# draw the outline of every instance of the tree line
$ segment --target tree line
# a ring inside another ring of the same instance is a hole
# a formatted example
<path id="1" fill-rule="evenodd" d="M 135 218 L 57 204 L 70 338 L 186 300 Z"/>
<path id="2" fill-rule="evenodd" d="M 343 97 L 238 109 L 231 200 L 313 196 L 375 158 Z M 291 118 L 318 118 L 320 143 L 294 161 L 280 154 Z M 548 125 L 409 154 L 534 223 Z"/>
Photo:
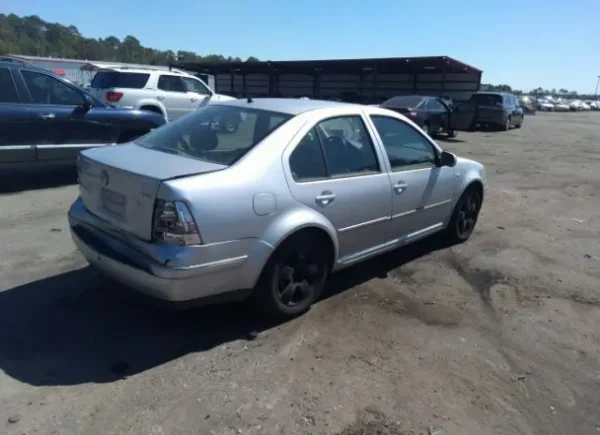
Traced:
<path id="1" fill-rule="evenodd" d="M 202 56 L 190 51 L 183 51 L 161 50 L 142 46 L 138 39 L 130 35 L 121 40 L 114 36 L 96 39 L 84 37 L 74 25 L 66 26 L 56 23 L 47 22 L 36 16 L 20 17 L 14 14 L 0 14 L 0 54 L 16 54 L 75 59 L 161 65 L 177 62 L 219 62 L 242 61 L 239 57 L 226 57 L 222 55 L 214 54 Z M 259 61 L 254 57 L 248 57 L 246 61 Z"/>
<path id="2" fill-rule="evenodd" d="M 579 94 L 575 91 L 570 91 L 564 88 L 558 89 L 545 89 L 541 87 L 533 89 L 528 92 L 516 89 L 512 89 L 509 85 L 501 84 L 502 85 L 484 84 L 482 82 L 481 89 L 482 91 L 503 92 L 511 93 L 517 95 L 530 95 L 536 97 L 538 97 L 550 95 L 554 97 L 567 98 L 598 99 L 598 95 L 588 94 Z"/>

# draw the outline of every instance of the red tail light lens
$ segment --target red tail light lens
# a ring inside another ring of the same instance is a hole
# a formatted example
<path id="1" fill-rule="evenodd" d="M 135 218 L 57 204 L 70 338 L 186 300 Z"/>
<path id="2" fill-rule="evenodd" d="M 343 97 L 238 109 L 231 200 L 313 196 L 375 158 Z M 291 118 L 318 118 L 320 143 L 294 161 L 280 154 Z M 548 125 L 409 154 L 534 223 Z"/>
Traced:
<path id="1" fill-rule="evenodd" d="M 153 240 L 157 242 L 174 244 L 179 245 L 195 245 L 202 244 L 202 240 L 199 233 L 198 228 L 192 214 L 186 204 L 180 201 L 166 201 L 157 199 L 155 203 L 153 229 Z"/>
<path id="2" fill-rule="evenodd" d="M 117 102 L 122 98 L 124 94 L 121 92 L 106 91 L 106 101 L 112 103 Z"/>

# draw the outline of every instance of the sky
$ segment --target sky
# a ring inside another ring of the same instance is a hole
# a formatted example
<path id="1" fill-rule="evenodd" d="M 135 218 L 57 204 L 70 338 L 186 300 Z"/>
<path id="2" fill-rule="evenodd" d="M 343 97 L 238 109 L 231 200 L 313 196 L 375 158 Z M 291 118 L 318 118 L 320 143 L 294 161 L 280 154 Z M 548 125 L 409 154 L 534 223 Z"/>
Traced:
<path id="1" fill-rule="evenodd" d="M 145 46 L 162 49 L 195 51 L 199 54 L 218 54 L 243 58 L 255 56 L 262 60 L 285 60 L 374 57 L 395 57 L 447 55 L 483 70 L 483 83 L 504 84 L 527 91 L 538 87 L 574 90 L 583 93 L 594 93 L 600 73 L 600 0 L 426 0 L 343 0 L 210 0 L 205 2 L 190 0 L 108 0 L 93 1 L 77 0 L 0 0 L 0 12 L 39 16 L 47 21 L 76 26 L 84 36 L 97 38 L 113 35 L 121 39 L 132 34 Z"/>

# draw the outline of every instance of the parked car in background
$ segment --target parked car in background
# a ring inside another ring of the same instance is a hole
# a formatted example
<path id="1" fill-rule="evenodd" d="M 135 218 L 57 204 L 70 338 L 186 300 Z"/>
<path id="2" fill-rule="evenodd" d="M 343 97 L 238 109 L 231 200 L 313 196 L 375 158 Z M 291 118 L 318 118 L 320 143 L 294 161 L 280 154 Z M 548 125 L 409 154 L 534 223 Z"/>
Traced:
<path id="1" fill-rule="evenodd" d="M 546 100 L 538 100 L 538 110 L 543 111 L 554 111 L 555 109 L 555 105 L 552 103 Z"/>
<path id="2" fill-rule="evenodd" d="M 477 125 L 491 125 L 496 126 L 504 130 L 508 130 L 512 127 L 520 128 L 523 124 L 524 118 L 524 113 L 518 102 L 516 97 L 512 94 L 499 92 L 477 92 L 470 97 L 469 103 L 475 105 L 475 119 L 474 123 Z"/>
<path id="3" fill-rule="evenodd" d="M 379 106 L 405 115 L 418 125 L 427 133 L 433 135 L 444 133 L 449 137 L 456 137 L 456 130 L 467 130 L 473 119 L 473 113 L 454 112 L 444 101 L 436 97 L 416 95 L 394 96 L 383 103 Z"/>
<path id="4" fill-rule="evenodd" d="M 166 119 L 157 113 L 113 108 L 100 102 L 75 85 L 45 69 L 14 62 L 0 63 L 0 166 L 4 170 L 63 164 L 74 164 L 79 152 L 87 148 L 126 142 L 142 135 L 164 124 Z"/>
<path id="5" fill-rule="evenodd" d="M 222 101 L 233 100 L 233 97 L 217 94 L 211 89 L 199 78 L 185 72 L 175 69 L 169 71 L 148 69 L 135 69 L 127 67 L 115 68 L 98 70 L 91 83 L 89 92 L 99 99 L 117 107 L 128 108 L 150 111 L 162 114 L 169 121 L 173 121 L 208 104 Z M 237 119 L 221 120 L 221 128 L 225 131 L 235 131 L 241 120 Z"/>
<path id="6" fill-rule="evenodd" d="M 569 105 L 564 102 L 560 101 L 553 105 L 553 110 L 556 111 L 562 112 L 569 111 L 570 109 Z"/>
<path id="7" fill-rule="evenodd" d="M 453 242 L 465 242 L 473 232 L 484 196 L 487 178 L 482 164 L 445 152 L 409 118 L 379 107 L 301 99 L 256 99 L 224 102 L 208 106 L 126 145 L 82 151 L 78 164 L 80 195 L 68 211 L 72 238 L 86 260 L 105 275 L 153 297 L 168 301 L 188 302 L 200 298 L 243 298 L 251 296 L 265 312 L 277 317 L 291 317 L 303 313 L 319 298 L 328 274 L 441 231 Z M 226 134 L 215 127 L 214 120 L 234 115 L 244 120 L 237 132 Z"/>
<path id="8" fill-rule="evenodd" d="M 534 98 L 527 96 L 523 96 L 519 98 L 518 97 L 518 101 L 520 106 L 523 110 L 524 113 L 529 114 L 534 114 L 534 116 L 537 112 L 537 102 Z"/>

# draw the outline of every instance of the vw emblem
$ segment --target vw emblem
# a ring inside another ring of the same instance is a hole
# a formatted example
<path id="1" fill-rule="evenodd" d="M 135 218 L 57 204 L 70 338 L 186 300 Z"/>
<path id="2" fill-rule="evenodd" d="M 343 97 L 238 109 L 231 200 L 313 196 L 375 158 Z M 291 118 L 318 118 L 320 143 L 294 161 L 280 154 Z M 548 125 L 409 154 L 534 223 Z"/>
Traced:
<path id="1" fill-rule="evenodd" d="M 106 170 L 102 170 L 100 177 L 101 181 L 105 186 L 108 185 L 109 181 L 109 176 Z"/>

